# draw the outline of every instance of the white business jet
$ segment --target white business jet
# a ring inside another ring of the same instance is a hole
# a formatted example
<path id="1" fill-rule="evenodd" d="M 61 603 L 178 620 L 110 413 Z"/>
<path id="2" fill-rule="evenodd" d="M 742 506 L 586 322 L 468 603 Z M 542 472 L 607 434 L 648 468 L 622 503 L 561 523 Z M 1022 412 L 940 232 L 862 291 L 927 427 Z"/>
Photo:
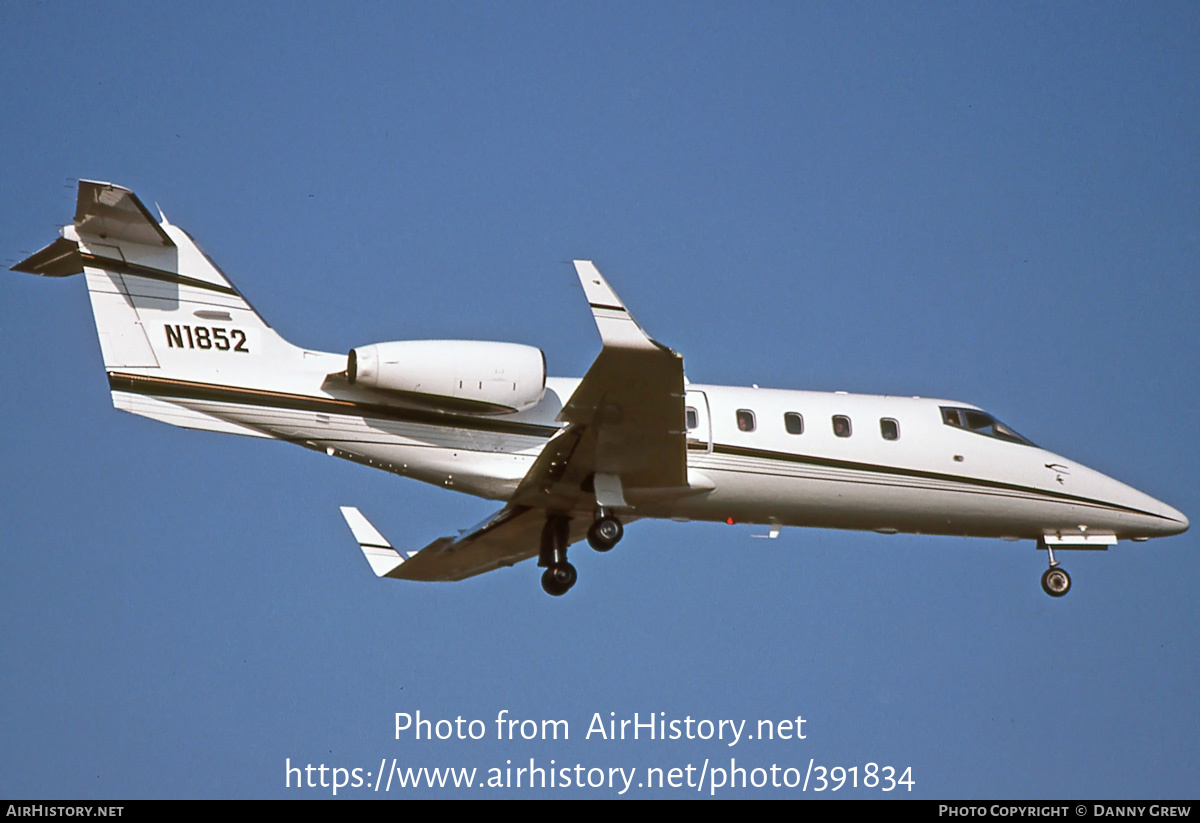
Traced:
<path id="1" fill-rule="evenodd" d="M 396 550 L 356 507 L 341 511 L 376 576 L 425 581 L 456 581 L 537 556 L 546 593 L 562 596 L 577 581 L 567 548 L 585 537 L 595 550 L 610 551 L 622 538 L 624 525 L 641 517 L 762 524 L 773 538 L 784 525 L 1033 540 L 1049 554 L 1041 586 L 1052 597 L 1064 596 L 1072 582 L 1053 554 L 1056 549 L 1103 549 L 1121 539 L 1138 541 L 1185 532 L 1189 522 L 1181 512 L 1118 481 L 1037 446 L 985 411 L 960 401 L 701 385 L 685 381 L 682 356 L 647 336 L 591 261 L 573 263 L 603 341 L 600 353 L 583 379 L 548 378 L 541 350 L 517 344 L 467 341 L 380 342 L 355 348 L 345 355 L 304 350 L 281 339 L 185 231 L 150 213 L 132 191 L 107 183 L 80 181 L 75 218 L 52 244 L 13 267 L 18 271 L 56 277 L 84 272 L 115 407 L 181 427 L 283 440 L 380 469 L 504 503 L 497 513 L 478 525 L 414 551 Z"/>

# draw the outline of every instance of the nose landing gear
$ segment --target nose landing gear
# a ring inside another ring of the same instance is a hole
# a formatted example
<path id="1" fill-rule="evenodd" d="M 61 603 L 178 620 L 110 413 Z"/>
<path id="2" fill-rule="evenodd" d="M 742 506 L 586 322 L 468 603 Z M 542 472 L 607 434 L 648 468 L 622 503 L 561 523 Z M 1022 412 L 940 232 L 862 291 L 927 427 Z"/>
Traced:
<path id="1" fill-rule="evenodd" d="M 1041 585 L 1045 593 L 1052 597 L 1058 598 L 1067 594 L 1071 587 L 1071 579 L 1066 570 L 1061 568 L 1054 556 L 1052 547 L 1043 539 L 1038 539 L 1038 549 L 1045 549 L 1048 553 L 1050 567 L 1043 574 L 1041 578 Z"/>
<path id="2" fill-rule="evenodd" d="M 1063 569 L 1057 567 L 1048 569 L 1042 576 L 1041 581 L 1042 588 L 1046 594 L 1052 597 L 1061 597 L 1069 592 L 1071 585 L 1071 580 L 1069 574 Z"/>

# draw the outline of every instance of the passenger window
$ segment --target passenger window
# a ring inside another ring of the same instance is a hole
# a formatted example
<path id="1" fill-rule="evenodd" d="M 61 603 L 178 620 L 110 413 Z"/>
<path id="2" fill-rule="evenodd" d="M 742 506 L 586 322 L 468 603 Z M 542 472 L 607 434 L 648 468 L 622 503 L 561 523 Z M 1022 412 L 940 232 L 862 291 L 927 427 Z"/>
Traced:
<path id="1" fill-rule="evenodd" d="M 737 422 L 739 431 L 746 432 L 751 432 L 755 431 L 756 427 L 755 415 L 752 411 L 744 409 L 739 409 L 736 414 Z"/>
<path id="2" fill-rule="evenodd" d="M 789 412 L 784 415 L 785 426 L 786 430 L 789 434 L 797 435 L 802 434 L 804 430 L 803 417 L 799 413 Z"/>
<path id="3" fill-rule="evenodd" d="M 851 423 L 849 417 L 842 415 L 837 415 L 832 418 L 833 426 L 833 430 L 836 437 L 847 438 L 851 436 Z"/>
<path id="4" fill-rule="evenodd" d="M 686 427 L 688 431 L 698 428 L 699 423 L 698 418 L 698 413 L 696 409 L 691 407 L 688 407 L 685 412 L 686 422 Z"/>
<path id="5" fill-rule="evenodd" d="M 880 420 L 881 435 L 883 439 L 891 441 L 898 440 L 899 436 L 899 429 L 897 420 L 889 418 L 884 418 Z"/>

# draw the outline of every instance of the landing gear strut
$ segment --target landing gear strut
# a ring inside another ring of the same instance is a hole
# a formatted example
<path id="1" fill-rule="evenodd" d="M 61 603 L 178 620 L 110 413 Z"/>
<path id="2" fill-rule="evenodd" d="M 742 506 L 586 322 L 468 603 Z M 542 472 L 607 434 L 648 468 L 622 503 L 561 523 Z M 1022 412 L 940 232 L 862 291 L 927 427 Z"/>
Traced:
<path id="1" fill-rule="evenodd" d="M 621 539 L 623 535 L 623 527 L 619 520 L 601 509 L 595 521 L 588 530 L 587 539 L 592 548 L 600 552 L 606 552 L 612 549 Z"/>
<path id="2" fill-rule="evenodd" d="M 548 517 L 542 533 L 538 565 L 545 568 L 541 581 L 544 591 L 551 596 L 563 596 L 577 581 L 577 570 L 567 560 L 567 548 L 569 540 L 569 518 L 561 515 L 552 515 Z"/>
<path id="3" fill-rule="evenodd" d="M 1071 585 L 1071 579 L 1066 570 L 1059 567 L 1059 562 L 1055 559 L 1052 547 L 1043 539 L 1039 539 L 1039 548 L 1044 548 L 1048 553 L 1050 566 L 1041 578 L 1041 585 L 1045 594 L 1056 598 L 1064 596 L 1069 592 Z"/>

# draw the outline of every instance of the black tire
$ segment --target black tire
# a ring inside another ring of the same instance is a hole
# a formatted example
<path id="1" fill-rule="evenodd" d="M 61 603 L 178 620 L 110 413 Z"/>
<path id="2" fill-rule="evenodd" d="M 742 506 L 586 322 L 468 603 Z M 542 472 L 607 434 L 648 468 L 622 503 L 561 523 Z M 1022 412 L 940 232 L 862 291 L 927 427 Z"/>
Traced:
<path id="1" fill-rule="evenodd" d="M 577 579 L 577 573 L 575 568 L 571 563 L 564 562 L 552 565 L 545 570 L 541 580 L 544 591 L 551 596 L 562 596 L 573 587 Z"/>
<path id="2" fill-rule="evenodd" d="M 1041 584 L 1044 591 L 1047 595 L 1057 598 L 1066 595 L 1069 591 L 1071 587 L 1071 580 L 1069 575 L 1065 570 L 1058 567 L 1054 567 L 1049 569 L 1042 575 Z"/>
<path id="3" fill-rule="evenodd" d="M 592 548 L 600 552 L 610 551 L 623 537 L 623 527 L 618 519 L 611 517 L 604 517 L 595 521 L 589 528 L 587 535 L 587 539 Z"/>

